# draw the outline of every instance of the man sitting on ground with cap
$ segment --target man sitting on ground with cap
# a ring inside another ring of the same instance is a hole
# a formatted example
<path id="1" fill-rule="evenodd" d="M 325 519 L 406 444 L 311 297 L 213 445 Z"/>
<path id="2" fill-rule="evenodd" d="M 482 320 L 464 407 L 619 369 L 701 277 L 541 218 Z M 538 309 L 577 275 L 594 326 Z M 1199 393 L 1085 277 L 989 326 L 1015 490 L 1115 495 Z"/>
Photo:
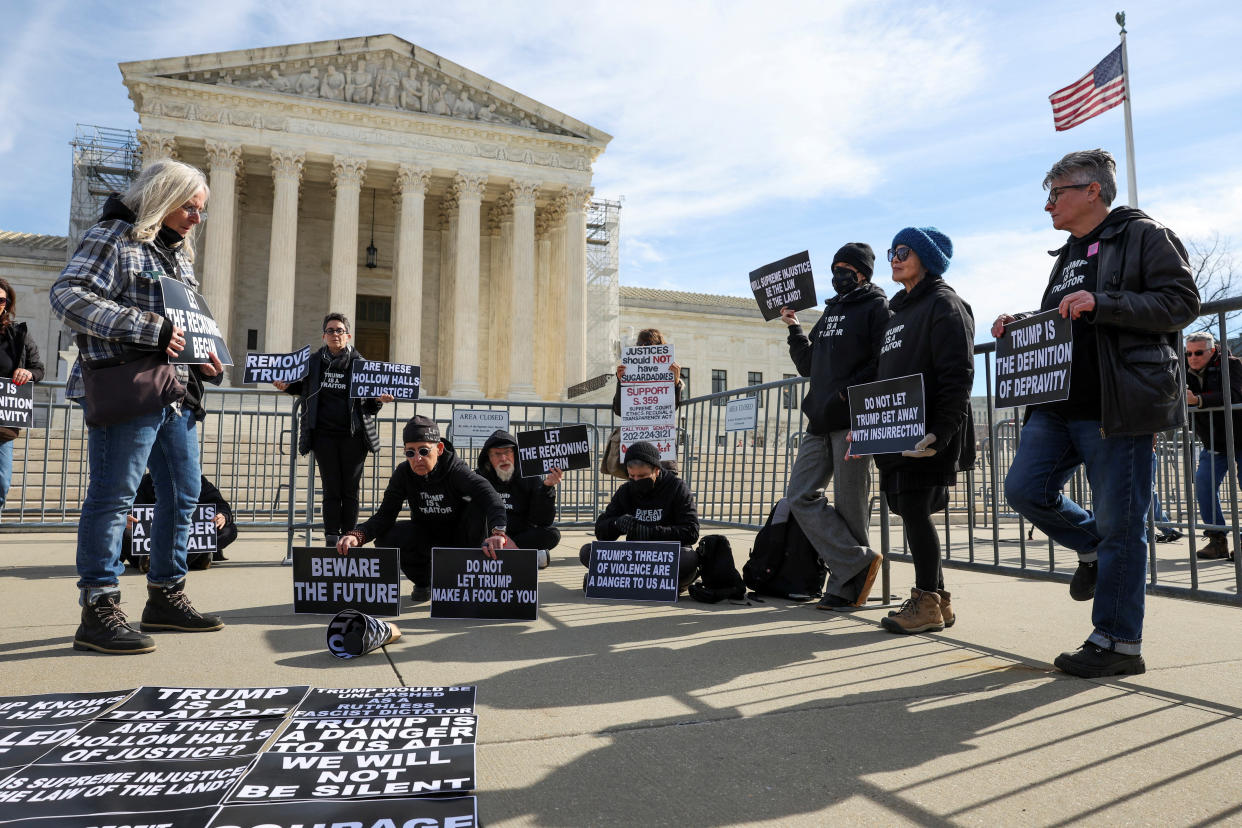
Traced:
<path id="1" fill-rule="evenodd" d="M 651 442 L 640 441 L 628 446 L 624 458 L 629 480 L 619 487 L 603 514 L 598 517 L 595 526 L 596 539 L 604 541 L 613 541 L 624 535 L 628 541 L 678 541 L 682 546 L 679 568 L 679 590 L 683 590 L 693 582 L 698 572 L 698 556 L 693 546 L 699 535 L 699 524 L 694 496 L 684 481 L 673 472 L 660 466 L 660 452 Z M 589 567 L 590 543 L 580 549 L 580 562 Z"/>
<path id="2" fill-rule="evenodd" d="M 417 414 L 403 428 L 404 453 L 408 460 L 396 467 L 386 488 L 380 508 L 372 517 L 357 528 L 343 534 L 337 544 L 338 553 L 346 554 L 350 548 L 378 538 L 376 546 L 401 549 L 401 569 L 413 583 L 412 601 L 421 602 L 430 599 L 431 548 L 436 547 L 462 548 L 480 546 L 488 557 L 495 558 L 495 550 L 504 546 L 506 539 L 506 512 L 504 503 L 485 479 L 470 469 L 454 452 L 451 443 L 442 440 L 435 420 Z M 410 506 L 411 520 L 398 522 L 397 519 L 405 502 Z"/>
<path id="3" fill-rule="evenodd" d="M 563 471 L 555 467 L 544 477 L 521 477 L 516 463 L 517 441 L 511 433 L 497 429 L 486 441 L 478 457 L 477 472 L 486 479 L 503 501 L 507 511 L 507 534 L 518 548 L 539 550 L 538 563 L 540 569 L 548 566 L 550 550 L 560 543 L 560 531 L 553 525 L 556 515 L 556 487 L 562 479 Z"/>

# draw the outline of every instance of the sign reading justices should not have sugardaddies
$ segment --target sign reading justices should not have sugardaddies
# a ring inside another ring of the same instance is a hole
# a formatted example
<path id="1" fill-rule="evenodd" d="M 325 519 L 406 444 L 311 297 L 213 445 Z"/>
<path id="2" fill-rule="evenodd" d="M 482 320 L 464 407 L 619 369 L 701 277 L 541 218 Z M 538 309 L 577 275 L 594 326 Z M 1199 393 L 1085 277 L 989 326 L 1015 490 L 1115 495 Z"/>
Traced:
<path id="1" fill-rule="evenodd" d="M 624 384 L 674 383 L 677 379 L 672 372 L 672 365 L 674 361 L 674 352 L 672 344 L 645 346 L 627 346 L 622 348 L 621 363 L 626 369 L 620 380 Z"/>
<path id="2" fill-rule="evenodd" d="M 353 547 L 347 555 L 339 555 L 334 547 L 294 547 L 292 551 L 293 561 L 293 604 L 295 613 L 333 614 L 349 607 L 370 615 L 383 616 L 398 616 L 400 612 L 400 550 L 392 548 Z"/>
<path id="3" fill-rule="evenodd" d="M 769 321 L 779 317 L 781 307 L 788 307 L 795 311 L 816 307 L 817 302 L 812 271 L 808 251 L 803 251 L 749 272 L 750 286 L 765 320 Z"/>
<path id="4" fill-rule="evenodd" d="M 263 353 L 247 353 L 246 357 L 243 384 L 269 383 L 278 381 L 289 383 L 302 379 L 308 374 L 311 350 L 309 345 L 296 352 L 271 354 Z"/>
<path id="5" fill-rule="evenodd" d="M 354 398 L 374 398 L 386 394 L 390 395 L 396 400 L 418 400 L 421 381 L 421 370 L 419 366 L 397 363 L 364 360 L 355 364 L 350 376 L 349 387 L 349 397 Z"/>
<path id="6" fill-rule="evenodd" d="M 524 549 L 499 549 L 495 560 L 488 559 L 477 547 L 472 549 L 433 548 L 432 553 L 430 617 L 534 621 L 538 614 L 538 584 L 537 551 Z"/>
<path id="7" fill-rule="evenodd" d="M 566 471 L 591 467 L 590 446 L 586 424 L 522 432 L 517 434 L 520 477 L 530 477 L 544 475 L 555 467 Z"/>
<path id="8" fill-rule="evenodd" d="M 1072 319 L 1061 317 L 1058 310 L 1054 309 L 1006 324 L 1004 335 L 997 339 L 995 359 L 997 381 L 996 408 L 1011 407 L 1046 403 L 1068 399 L 1070 391 L 1071 364 L 1073 356 Z"/>
<path id="9" fill-rule="evenodd" d="M 851 442 L 849 453 L 857 456 L 899 452 L 913 449 L 926 433 L 923 379 L 921 373 L 848 387 L 848 393 L 851 417 Z"/>
<path id="10" fill-rule="evenodd" d="M 31 426 L 33 418 L 33 398 L 34 382 L 27 382 L 17 386 L 10 379 L 0 378 L 0 426 L 4 426 L 16 428 L 27 428 Z"/>
<path id="11" fill-rule="evenodd" d="M 184 329 L 186 345 L 177 357 L 169 357 L 169 363 L 194 364 L 210 364 L 209 354 L 214 352 L 222 365 L 233 365 L 232 358 L 218 326 L 205 300 L 201 295 L 178 280 L 163 275 L 160 280 L 166 318 L 174 325 Z"/>
<path id="12" fill-rule="evenodd" d="M 587 598 L 632 601 L 676 602 L 678 594 L 678 571 L 681 546 L 678 542 L 596 541 L 591 544 L 585 593 Z"/>

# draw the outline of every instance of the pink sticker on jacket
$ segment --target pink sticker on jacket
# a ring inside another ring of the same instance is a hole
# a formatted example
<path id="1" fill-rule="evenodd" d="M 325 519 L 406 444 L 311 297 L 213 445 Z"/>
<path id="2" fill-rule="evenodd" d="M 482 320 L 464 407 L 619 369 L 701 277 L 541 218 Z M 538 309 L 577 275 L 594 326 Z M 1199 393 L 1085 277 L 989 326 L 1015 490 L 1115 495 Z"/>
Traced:
<path id="1" fill-rule="evenodd" d="M 1093 256 L 1097 254 L 1099 249 L 1099 243 L 1098 241 L 1089 245 L 1087 251 L 1087 257 Z"/>

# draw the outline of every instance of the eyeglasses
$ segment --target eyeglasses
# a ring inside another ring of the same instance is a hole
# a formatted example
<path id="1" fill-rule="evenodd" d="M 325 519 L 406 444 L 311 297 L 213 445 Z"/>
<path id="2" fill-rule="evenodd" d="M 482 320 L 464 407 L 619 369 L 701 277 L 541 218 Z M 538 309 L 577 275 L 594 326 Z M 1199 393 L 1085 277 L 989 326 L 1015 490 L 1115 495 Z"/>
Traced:
<path id="1" fill-rule="evenodd" d="M 324 330 L 324 334 L 334 336 L 348 335 L 349 333 L 347 329 L 341 328 L 330 328 Z"/>
<path id="2" fill-rule="evenodd" d="M 842 278 L 857 278 L 858 274 L 857 271 L 847 267 L 833 267 L 832 270 L 833 275 Z"/>
<path id="3" fill-rule="evenodd" d="M 0 297 L 0 306 L 4 306 L 7 305 L 8 301 L 7 297 Z"/>
<path id="4" fill-rule="evenodd" d="M 905 262 L 909 257 L 912 252 L 912 249 L 904 245 L 887 251 L 887 256 L 889 263 L 895 259 L 899 262 Z"/>
<path id="5" fill-rule="evenodd" d="M 188 216 L 197 216 L 201 221 L 205 221 L 207 218 L 207 210 L 204 208 L 199 208 L 188 204 L 186 205 L 182 205 L 180 209 Z"/>
<path id="6" fill-rule="evenodd" d="M 1208 349 L 1200 349 L 1198 350 L 1188 350 L 1185 352 L 1186 356 L 1192 356 L 1196 357 L 1204 355 L 1210 352 Z"/>
<path id="7" fill-rule="evenodd" d="M 1050 189 L 1047 199 L 1048 206 L 1055 206 L 1059 198 L 1063 191 L 1075 189 L 1084 189 L 1089 187 L 1092 182 L 1087 182 L 1089 183 L 1057 186 Z"/>
<path id="8" fill-rule="evenodd" d="M 405 457 L 410 458 L 417 456 L 426 457 L 433 453 L 433 449 L 427 446 L 423 446 L 416 449 L 405 449 L 404 452 Z"/>

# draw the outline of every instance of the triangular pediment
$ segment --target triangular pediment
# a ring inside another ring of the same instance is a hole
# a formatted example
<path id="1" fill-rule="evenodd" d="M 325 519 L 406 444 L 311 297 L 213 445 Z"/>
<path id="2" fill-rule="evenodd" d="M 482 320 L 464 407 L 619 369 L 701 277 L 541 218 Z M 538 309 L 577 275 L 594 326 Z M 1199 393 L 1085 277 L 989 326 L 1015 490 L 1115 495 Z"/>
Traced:
<path id="1" fill-rule="evenodd" d="M 161 78 L 230 88 L 231 92 L 250 90 L 324 102 L 470 121 L 479 126 L 493 125 L 607 142 L 611 136 L 393 35 L 375 36 L 135 62 L 120 64 L 127 81 L 132 78 Z"/>

